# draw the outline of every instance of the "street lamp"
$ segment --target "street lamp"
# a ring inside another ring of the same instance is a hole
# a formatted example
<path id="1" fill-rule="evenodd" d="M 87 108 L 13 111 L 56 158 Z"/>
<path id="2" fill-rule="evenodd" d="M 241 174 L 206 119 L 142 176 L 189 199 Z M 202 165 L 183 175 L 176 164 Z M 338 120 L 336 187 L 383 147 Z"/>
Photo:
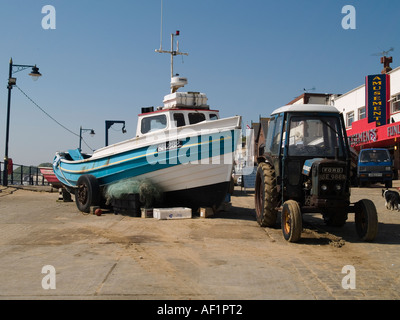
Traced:
<path id="1" fill-rule="evenodd" d="M 92 129 L 83 129 L 81 125 L 80 129 L 80 133 L 79 146 L 79 151 L 83 150 L 81 148 L 82 137 L 82 133 L 85 132 L 89 131 L 91 136 L 94 136 L 95 134 L 94 130 Z"/>
<path id="2" fill-rule="evenodd" d="M 42 76 L 39 70 L 36 65 L 21 65 L 13 64 L 13 61 L 11 57 L 9 64 L 9 76 L 7 89 L 8 89 L 7 115 L 6 126 L 6 130 L 5 153 L 4 159 L 3 182 L 3 186 L 8 186 L 8 151 L 9 135 L 10 113 L 11 95 L 11 91 L 14 85 L 16 85 L 16 78 L 12 76 L 13 74 L 24 70 L 28 68 L 32 68 L 30 75 L 35 81 L 41 76 Z"/>
<path id="3" fill-rule="evenodd" d="M 112 125 L 118 123 L 123 124 L 122 131 L 124 134 L 128 131 L 125 130 L 125 121 L 116 121 L 106 120 L 105 123 L 105 146 L 108 146 L 108 129 L 111 128 Z"/>
<path id="4" fill-rule="evenodd" d="M 39 68 L 36 67 L 36 65 L 32 67 L 32 72 L 28 75 L 31 76 L 34 81 L 37 81 L 39 78 L 40 77 L 42 76 L 39 71 Z"/>

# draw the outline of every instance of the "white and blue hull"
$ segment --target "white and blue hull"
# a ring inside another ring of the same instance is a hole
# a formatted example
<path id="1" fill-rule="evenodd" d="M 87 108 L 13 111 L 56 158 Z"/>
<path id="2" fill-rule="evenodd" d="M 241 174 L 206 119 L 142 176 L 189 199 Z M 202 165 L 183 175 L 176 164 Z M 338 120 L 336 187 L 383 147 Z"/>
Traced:
<path id="1" fill-rule="evenodd" d="M 82 175 L 91 175 L 96 178 L 100 186 L 105 186 L 127 179 L 135 178 L 139 180 L 148 179 L 158 185 L 166 196 L 166 201 L 172 205 L 180 205 L 193 206 L 193 202 L 201 206 L 212 206 L 223 200 L 228 189 L 234 161 L 233 157 L 239 140 L 240 117 L 233 117 L 191 126 L 171 132 L 165 132 L 132 139 L 98 150 L 89 158 L 82 160 L 75 160 L 69 159 L 69 153 L 57 153 L 53 163 L 53 169 L 58 179 L 70 190 L 76 188 L 78 180 Z"/>

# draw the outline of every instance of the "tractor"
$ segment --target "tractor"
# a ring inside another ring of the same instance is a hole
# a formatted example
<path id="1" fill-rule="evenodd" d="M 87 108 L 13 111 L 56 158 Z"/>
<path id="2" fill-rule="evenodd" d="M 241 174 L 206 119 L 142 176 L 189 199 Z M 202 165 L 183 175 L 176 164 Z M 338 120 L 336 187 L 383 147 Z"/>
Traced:
<path id="1" fill-rule="evenodd" d="M 351 156 L 343 116 L 335 107 L 327 105 L 306 105 L 290 105 L 279 108 L 271 114 L 266 137 L 263 155 L 256 160 L 258 164 L 255 183 L 255 205 L 257 221 L 261 227 L 271 227 L 276 225 L 279 212 L 281 219 L 281 227 L 284 238 L 290 242 L 296 242 L 300 240 L 303 227 L 303 215 L 309 213 L 321 213 L 326 224 L 340 227 L 346 223 L 349 213 L 355 213 L 355 225 L 358 236 L 365 241 L 373 241 L 376 237 L 378 226 L 377 212 L 374 203 L 367 198 L 354 203 L 350 203 L 350 194 Z"/>

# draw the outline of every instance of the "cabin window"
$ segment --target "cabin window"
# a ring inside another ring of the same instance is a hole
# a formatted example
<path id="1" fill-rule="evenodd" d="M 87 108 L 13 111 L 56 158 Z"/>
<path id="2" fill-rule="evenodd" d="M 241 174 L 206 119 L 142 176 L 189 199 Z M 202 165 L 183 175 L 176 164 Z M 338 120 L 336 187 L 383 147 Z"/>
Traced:
<path id="1" fill-rule="evenodd" d="M 202 113 L 189 113 L 189 123 L 191 124 L 195 124 L 206 120 L 205 115 Z"/>
<path id="2" fill-rule="evenodd" d="M 360 162 L 364 163 L 367 162 L 386 162 L 391 161 L 389 152 L 386 150 L 366 150 L 362 152 L 360 158 Z"/>
<path id="3" fill-rule="evenodd" d="M 332 116 L 309 118 L 302 116 L 292 116 L 290 119 L 289 136 L 288 155 L 293 156 L 303 156 L 314 157 L 318 156 L 325 157 L 334 157 L 336 147 L 339 151 L 339 156 L 343 156 L 343 145 L 339 135 L 340 127 L 339 118 Z"/>
<path id="4" fill-rule="evenodd" d="M 174 113 L 173 118 L 175 123 L 175 127 L 180 127 L 185 126 L 185 123 L 184 114 L 180 113 Z"/>
<path id="5" fill-rule="evenodd" d="M 216 114 L 209 114 L 210 120 L 218 120 L 218 115 Z"/>
<path id="6" fill-rule="evenodd" d="M 283 115 L 281 114 L 275 119 L 274 124 L 275 128 L 273 136 L 269 138 L 267 136 L 267 140 L 271 139 L 270 151 L 272 155 L 278 155 L 280 151 L 280 147 L 282 131 L 283 123 Z M 285 140 L 285 135 L 284 138 Z"/>
<path id="7" fill-rule="evenodd" d="M 142 134 L 144 134 L 166 128 L 167 124 L 167 119 L 165 114 L 160 114 L 162 115 L 157 115 L 149 117 L 143 118 L 141 122 L 141 130 Z"/>

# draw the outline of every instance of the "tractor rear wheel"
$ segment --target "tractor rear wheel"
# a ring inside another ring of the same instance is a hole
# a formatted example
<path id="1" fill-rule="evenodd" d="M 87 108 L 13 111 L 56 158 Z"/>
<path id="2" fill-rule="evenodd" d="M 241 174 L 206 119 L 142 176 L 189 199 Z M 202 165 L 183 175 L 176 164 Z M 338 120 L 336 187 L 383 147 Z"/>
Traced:
<path id="1" fill-rule="evenodd" d="M 255 205 L 257 221 L 261 227 L 271 227 L 276 224 L 277 216 L 278 194 L 277 187 L 277 183 L 274 168 L 268 163 L 263 162 L 259 164 L 257 170 L 255 188 Z"/>

